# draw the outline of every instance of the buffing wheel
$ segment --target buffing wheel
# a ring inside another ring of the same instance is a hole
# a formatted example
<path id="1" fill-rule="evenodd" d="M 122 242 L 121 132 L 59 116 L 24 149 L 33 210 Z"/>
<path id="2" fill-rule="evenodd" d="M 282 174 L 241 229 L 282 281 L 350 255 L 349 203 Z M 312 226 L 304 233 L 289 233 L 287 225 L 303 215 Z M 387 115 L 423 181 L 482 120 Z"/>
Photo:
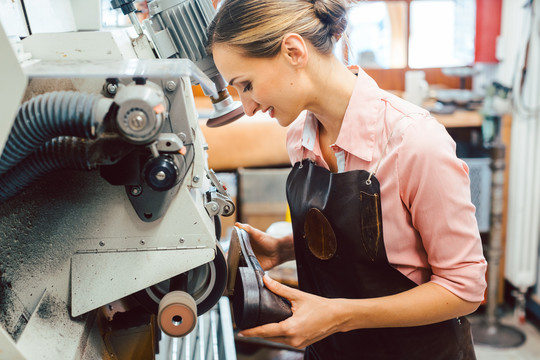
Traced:
<path id="1" fill-rule="evenodd" d="M 174 337 L 181 337 L 187 335 L 194 329 L 197 322 L 197 306 L 192 296 L 185 292 L 181 291 L 174 291 L 165 295 L 160 301 L 158 315 L 158 324 L 161 330 L 169 336 Z"/>
<path id="2" fill-rule="evenodd" d="M 244 115 L 244 111 L 242 106 L 239 107 L 226 114 L 212 118 L 208 119 L 206 125 L 209 127 L 213 128 L 222 126 L 231 123 Z"/>

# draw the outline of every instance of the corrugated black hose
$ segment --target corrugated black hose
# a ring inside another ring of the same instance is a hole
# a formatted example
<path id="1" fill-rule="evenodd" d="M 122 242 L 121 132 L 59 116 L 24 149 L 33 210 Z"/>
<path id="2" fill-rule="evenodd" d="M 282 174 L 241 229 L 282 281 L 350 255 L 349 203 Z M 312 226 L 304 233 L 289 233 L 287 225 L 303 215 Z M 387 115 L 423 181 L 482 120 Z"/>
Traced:
<path id="1" fill-rule="evenodd" d="M 21 105 L 0 159 L 0 175 L 17 166 L 24 159 L 48 141 L 59 136 L 72 136 L 82 138 L 96 138 L 100 133 L 102 120 L 112 101 L 99 95 L 68 91 L 61 91 L 39 95 Z"/>
<path id="2" fill-rule="evenodd" d="M 75 137 L 66 136 L 62 136 L 53 139 L 42 146 L 15 167 L 0 175 L 0 203 L 4 202 L 15 195 L 36 180 L 46 174 L 61 169 L 90 170 L 97 166 L 90 159 L 90 149 L 92 141 Z"/>

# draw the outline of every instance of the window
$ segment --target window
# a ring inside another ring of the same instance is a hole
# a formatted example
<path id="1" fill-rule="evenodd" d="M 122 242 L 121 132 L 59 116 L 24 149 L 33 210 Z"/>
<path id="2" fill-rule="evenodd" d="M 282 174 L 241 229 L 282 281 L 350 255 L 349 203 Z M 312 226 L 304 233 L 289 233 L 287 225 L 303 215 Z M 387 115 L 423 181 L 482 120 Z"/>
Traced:
<path id="1" fill-rule="evenodd" d="M 345 53 L 350 63 L 355 63 L 366 69 L 433 68 L 456 66 L 471 66 L 474 61 L 474 50 L 476 15 L 476 0 L 389 0 L 387 1 L 366 1 L 355 4 L 349 13 L 348 44 Z"/>
<path id="2" fill-rule="evenodd" d="M 449 67 L 468 66 L 473 64 L 475 50 L 474 45 L 475 39 L 476 9 L 475 0 L 439 0 L 419 1 L 411 1 L 410 8 L 409 64 L 410 68 Z"/>
<path id="3" fill-rule="evenodd" d="M 407 64 L 406 54 L 407 32 L 407 3 L 403 1 L 371 1 L 357 4 L 350 10 L 348 20 L 349 25 L 348 30 L 349 62 L 357 64 L 364 68 L 404 68 Z"/>

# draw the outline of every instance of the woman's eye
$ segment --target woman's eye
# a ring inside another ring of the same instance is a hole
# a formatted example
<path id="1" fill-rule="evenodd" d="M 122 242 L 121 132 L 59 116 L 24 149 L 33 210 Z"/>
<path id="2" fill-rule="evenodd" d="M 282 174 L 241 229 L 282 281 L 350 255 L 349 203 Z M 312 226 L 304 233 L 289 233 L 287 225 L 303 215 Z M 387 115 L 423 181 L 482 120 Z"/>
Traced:
<path id="1" fill-rule="evenodd" d="M 250 82 L 248 83 L 246 83 L 248 84 L 244 87 L 243 92 L 251 91 L 252 89 L 252 83 Z"/>

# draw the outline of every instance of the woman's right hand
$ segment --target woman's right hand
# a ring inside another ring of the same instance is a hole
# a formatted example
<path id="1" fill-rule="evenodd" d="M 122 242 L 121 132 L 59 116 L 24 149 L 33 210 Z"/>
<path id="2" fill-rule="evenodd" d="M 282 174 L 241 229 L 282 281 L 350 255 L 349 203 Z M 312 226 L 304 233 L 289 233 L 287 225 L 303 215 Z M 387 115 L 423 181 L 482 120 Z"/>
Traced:
<path id="1" fill-rule="evenodd" d="M 262 268 L 266 271 L 286 261 L 294 259 L 294 250 L 292 237 L 292 233 L 282 238 L 278 238 L 271 236 L 266 233 L 247 224 L 237 223 L 234 225 L 244 230 L 249 234 L 252 248 Z M 292 259 L 290 254 L 292 249 Z"/>

